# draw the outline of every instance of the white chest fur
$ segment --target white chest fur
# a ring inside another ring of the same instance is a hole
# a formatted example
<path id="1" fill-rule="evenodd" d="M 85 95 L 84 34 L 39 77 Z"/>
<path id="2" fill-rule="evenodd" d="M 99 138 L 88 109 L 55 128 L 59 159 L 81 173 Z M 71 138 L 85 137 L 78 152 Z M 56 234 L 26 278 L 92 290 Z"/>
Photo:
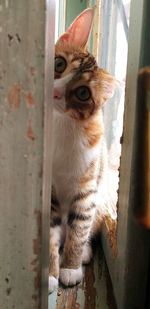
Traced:
<path id="1" fill-rule="evenodd" d="M 77 189 L 78 185 L 78 181 L 83 174 L 86 169 L 91 161 L 96 157 L 98 152 L 94 149 L 87 148 L 87 142 L 86 138 L 83 134 L 82 128 L 79 127 L 74 120 L 68 117 L 69 116 L 60 115 L 56 112 L 54 112 L 54 135 L 53 142 L 54 140 L 53 151 L 53 183 L 61 201 L 64 201 L 74 195 Z"/>

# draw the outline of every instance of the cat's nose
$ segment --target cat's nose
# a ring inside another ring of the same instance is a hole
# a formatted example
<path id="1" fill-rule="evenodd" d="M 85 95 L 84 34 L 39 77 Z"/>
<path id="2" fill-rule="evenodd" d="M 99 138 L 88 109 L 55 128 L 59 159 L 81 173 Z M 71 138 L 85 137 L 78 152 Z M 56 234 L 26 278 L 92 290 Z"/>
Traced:
<path id="1" fill-rule="evenodd" d="M 53 98 L 56 99 L 61 99 L 63 96 L 63 91 L 59 90 L 61 89 L 55 88 L 54 89 L 53 94 Z"/>

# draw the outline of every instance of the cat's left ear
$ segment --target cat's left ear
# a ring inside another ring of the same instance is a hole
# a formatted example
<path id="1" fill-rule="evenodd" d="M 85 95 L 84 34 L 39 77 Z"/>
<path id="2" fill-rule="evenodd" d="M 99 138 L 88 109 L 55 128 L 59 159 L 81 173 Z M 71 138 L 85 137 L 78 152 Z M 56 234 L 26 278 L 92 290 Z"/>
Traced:
<path id="1" fill-rule="evenodd" d="M 89 8 L 85 10 L 73 21 L 73 22 L 63 35 L 58 39 L 57 43 L 66 43 L 66 42 L 71 44 L 76 45 L 83 48 L 86 46 L 90 33 L 92 26 L 94 14 L 94 10 L 93 8 Z"/>

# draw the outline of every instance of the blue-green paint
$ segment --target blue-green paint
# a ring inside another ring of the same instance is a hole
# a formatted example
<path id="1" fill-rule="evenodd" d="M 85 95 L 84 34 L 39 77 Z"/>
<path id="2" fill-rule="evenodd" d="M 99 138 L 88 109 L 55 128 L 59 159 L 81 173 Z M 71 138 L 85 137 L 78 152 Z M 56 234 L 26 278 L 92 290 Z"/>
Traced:
<path id="1" fill-rule="evenodd" d="M 75 0 L 77 1 L 71 0 L 66 0 L 66 21 L 65 26 L 66 24 L 66 30 L 69 26 L 78 15 L 85 9 L 86 9 L 87 5 L 86 4 L 86 0 Z"/>
<path id="2" fill-rule="evenodd" d="M 53 292 L 53 293 L 49 295 L 48 300 L 48 308 L 51 309 L 55 309 L 56 308 L 57 300 L 57 290 Z"/>

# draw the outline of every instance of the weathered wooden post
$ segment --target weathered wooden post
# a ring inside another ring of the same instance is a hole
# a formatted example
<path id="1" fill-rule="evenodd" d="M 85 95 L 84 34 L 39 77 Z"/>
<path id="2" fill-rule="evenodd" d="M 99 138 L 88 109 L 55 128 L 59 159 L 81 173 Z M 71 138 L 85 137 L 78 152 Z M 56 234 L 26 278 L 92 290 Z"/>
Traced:
<path id="1" fill-rule="evenodd" d="M 49 227 L 50 172 L 51 151 L 50 147 L 51 137 L 51 116 L 53 72 L 54 37 L 54 0 L 27 1 L 7 0 L 1 0 L 0 5 L 0 117 L 0 309 L 28 309 L 47 308 L 47 296 Z"/>

